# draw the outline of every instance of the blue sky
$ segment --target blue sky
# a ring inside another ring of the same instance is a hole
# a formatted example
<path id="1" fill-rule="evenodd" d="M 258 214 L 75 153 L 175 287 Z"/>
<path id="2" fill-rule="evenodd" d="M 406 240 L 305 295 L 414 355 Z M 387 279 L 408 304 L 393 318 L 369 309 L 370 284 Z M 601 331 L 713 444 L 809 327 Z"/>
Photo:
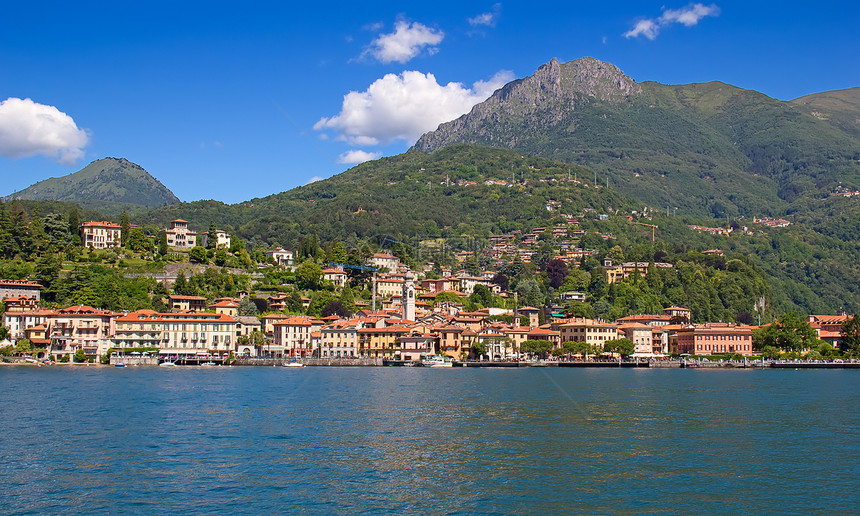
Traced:
<path id="1" fill-rule="evenodd" d="M 785 100 L 815 92 L 860 86 L 860 8 L 853 2 L 597 2 L 450 2 L 444 0 L 412 4 L 401 2 L 331 2 L 295 7 L 286 2 L 6 2 L 0 24 L 0 194 L 12 193 L 37 181 L 74 172 L 97 158 L 121 156 L 141 165 L 184 200 L 215 199 L 232 203 L 276 193 L 342 172 L 361 159 L 403 153 L 422 132 L 464 112 L 510 78 L 526 76 L 555 56 L 562 62 L 588 55 L 615 64 L 635 80 L 673 84 L 719 80 Z"/>

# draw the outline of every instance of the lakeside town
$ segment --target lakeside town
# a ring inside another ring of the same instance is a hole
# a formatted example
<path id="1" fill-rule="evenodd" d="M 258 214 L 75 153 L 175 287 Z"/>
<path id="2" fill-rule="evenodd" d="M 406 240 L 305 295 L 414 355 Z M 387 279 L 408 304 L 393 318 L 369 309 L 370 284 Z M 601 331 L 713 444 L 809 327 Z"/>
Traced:
<path id="1" fill-rule="evenodd" d="M 521 303 L 517 291 L 507 291 L 496 270 L 445 269 L 430 261 L 415 271 L 391 253 L 370 253 L 362 265 L 328 262 L 323 269 L 314 263 L 303 272 L 333 299 L 316 315 L 307 313 L 312 300 L 294 291 L 252 296 L 249 290 L 238 289 L 235 296 L 210 297 L 178 293 L 181 273 L 164 280 L 164 310 L 115 311 L 83 304 L 48 308 L 42 301 L 42 285 L 32 280 L 0 279 L 0 297 L 3 301 L 4 355 L 41 363 L 111 363 L 111 355 L 146 354 L 162 362 L 219 363 L 266 358 L 285 361 L 321 359 L 343 365 L 353 359 L 411 365 L 436 356 L 448 361 L 510 362 L 528 359 L 583 360 L 626 358 L 645 361 L 688 356 L 731 360 L 755 357 L 820 360 L 840 358 L 853 317 L 845 313 L 811 315 L 801 320 L 785 318 L 766 325 L 716 321 L 695 322 L 691 309 L 671 305 L 649 313 L 635 313 L 609 320 L 572 313 L 589 298 L 589 293 L 570 290 L 558 292 L 560 304 L 537 307 Z M 614 262 L 611 254 L 578 248 L 565 237 L 583 237 L 586 232 L 566 226 L 535 229 L 526 235 L 500 235 L 491 237 L 490 257 L 498 264 L 511 255 L 528 264 L 542 235 L 557 235 L 561 242 L 552 258 L 575 269 L 578 260 L 602 258 L 601 271 L 609 285 L 674 267 L 670 262 Z M 81 245 L 92 250 L 121 248 L 123 225 L 93 221 L 80 224 Z M 185 220 L 175 219 L 160 237 L 172 251 L 206 252 Z M 266 252 L 264 268 L 298 274 L 295 252 L 279 247 Z M 232 247 L 229 233 L 212 227 L 203 239 L 207 248 L 224 252 Z M 345 294 L 352 298 L 351 272 L 359 272 L 370 285 L 370 300 L 350 299 L 344 307 Z M 455 256 L 459 265 L 475 260 L 474 252 L 462 251 Z M 787 339 L 777 332 L 796 334 L 797 339 Z M 570 277 L 565 265 L 563 279 Z"/>

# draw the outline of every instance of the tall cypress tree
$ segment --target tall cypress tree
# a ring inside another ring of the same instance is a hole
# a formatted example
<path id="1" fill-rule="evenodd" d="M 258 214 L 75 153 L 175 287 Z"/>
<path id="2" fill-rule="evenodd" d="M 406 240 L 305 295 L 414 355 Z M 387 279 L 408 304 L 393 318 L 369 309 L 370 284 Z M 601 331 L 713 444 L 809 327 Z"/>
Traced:
<path id="1" fill-rule="evenodd" d="M 214 221 L 210 221 L 207 239 L 207 249 L 213 249 L 217 247 L 217 229 L 214 223 Z"/>
<path id="2" fill-rule="evenodd" d="M 121 233 L 121 245 L 126 246 L 130 232 L 130 221 L 129 216 L 126 210 L 123 210 L 120 217 Z"/>

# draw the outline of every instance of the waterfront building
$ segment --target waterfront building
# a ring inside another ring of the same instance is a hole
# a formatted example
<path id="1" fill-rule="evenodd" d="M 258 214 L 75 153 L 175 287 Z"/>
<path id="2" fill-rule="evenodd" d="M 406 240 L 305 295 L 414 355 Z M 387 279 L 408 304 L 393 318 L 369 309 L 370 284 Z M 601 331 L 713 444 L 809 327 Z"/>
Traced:
<path id="1" fill-rule="evenodd" d="M 56 313 L 52 310 L 27 310 L 8 310 L 2 315 L 3 326 L 7 328 L 10 340 L 15 341 L 25 337 L 25 329 L 47 323 L 51 317 Z"/>
<path id="2" fill-rule="evenodd" d="M 89 359 L 96 359 L 101 355 L 105 354 L 112 345 L 111 337 L 114 333 L 114 319 L 116 314 L 109 310 L 103 310 L 84 305 L 77 305 L 58 310 L 48 317 L 51 343 L 49 351 L 56 356 L 66 355 L 70 356 L 82 349 Z"/>
<path id="3" fill-rule="evenodd" d="M 409 332 L 408 327 L 398 325 L 379 328 L 369 327 L 362 328 L 357 330 L 359 353 L 361 357 L 376 358 L 395 358 L 395 352 L 401 348 L 398 339 Z"/>
<path id="4" fill-rule="evenodd" d="M 319 354 L 321 358 L 354 358 L 359 356 L 358 329 L 364 328 L 364 322 L 359 319 L 354 319 L 350 320 L 339 320 L 321 328 L 321 342 Z"/>
<path id="5" fill-rule="evenodd" d="M 81 224 L 81 243 L 84 248 L 104 249 L 121 245 L 121 226 L 107 221 L 92 221 Z"/>
<path id="6" fill-rule="evenodd" d="M 273 338 L 270 350 L 272 354 L 277 357 L 303 358 L 312 356 L 314 349 L 311 333 L 320 331 L 323 325 L 323 321 L 307 316 L 291 316 L 273 324 Z"/>
<path id="7" fill-rule="evenodd" d="M 570 341 L 579 342 L 585 342 L 593 346 L 603 346 L 606 341 L 619 338 L 618 327 L 613 324 L 586 318 L 572 318 L 570 321 L 559 326 L 561 343 Z"/>
<path id="8" fill-rule="evenodd" d="M 543 340 L 551 342 L 554 348 L 559 348 L 562 342 L 560 339 L 561 331 L 553 330 L 548 327 L 535 327 L 529 329 L 527 336 L 528 340 Z"/>
<path id="9" fill-rule="evenodd" d="M 116 348 L 150 347 L 159 347 L 162 355 L 194 356 L 202 354 L 227 354 L 235 349 L 236 328 L 237 322 L 234 318 L 224 314 L 189 312 L 171 313 L 159 313 L 149 310 L 140 310 L 115 318 L 113 343 Z"/>
<path id="10" fill-rule="evenodd" d="M 422 356 L 435 355 L 438 340 L 436 336 L 431 334 L 415 330 L 402 335 L 398 339 L 399 354 L 395 353 L 395 356 L 401 360 L 415 362 L 421 360 Z"/>
<path id="11" fill-rule="evenodd" d="M 658 343 L 655 350 L 653 339 L 653 329 L 651 326 L 637 322 L 624 322 L 618 328 L 623 337 L 629 339 L 634 345 L 634 351 L 633 356 L 638 357 L 651 357 L 655 355 L 661 354 L 662 346 Z"/>
<path id="12" fill-rule="evenodd" d="M 47 323 L 42 323 L 35 326 L 24 329 L 24 337 L 29 340 L 33 348 L 40 349 L 47 349 L 50 345 L 51 341 L 48 328 Z M 44 358 L 43 354 L 39 352 L 39 358 Z"/>
<path id="13" fill-rule="evenodd" d="M 753 327 L 728 323 L 707 323 L 703 324 L 689 325 L 677 330 L 673 341 L 675 345 L 671 352 L 678 354 L 705 355 L 716 354 L 735 353 L 748 356 L 753 354 L 752 337 Z"/>

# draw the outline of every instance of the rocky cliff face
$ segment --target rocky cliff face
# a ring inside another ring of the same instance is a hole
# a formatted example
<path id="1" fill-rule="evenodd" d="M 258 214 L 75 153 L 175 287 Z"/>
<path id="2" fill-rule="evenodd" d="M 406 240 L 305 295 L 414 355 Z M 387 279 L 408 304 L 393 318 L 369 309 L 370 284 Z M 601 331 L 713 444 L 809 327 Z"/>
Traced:
<path id="1" fill-rule="evenodd" d="M 614 104 L 626 102 L 629 97 L 642 93 L 641 86 L 613 65 L 587 57 L 561 64 L 554 58 L 548 63 L 540 67 L 532 76 L 511 82 L 497 91 L 487 100 L 473 107 L 471 112 L 453 121 L 441 124 L 437 130 L 423 135 L 415 145 L 416 149 L 432 152 L 451 144 L 460 142 L 477 143 L 513 148 L 517 145 L 523 127 L 542 129 L 562 123 L 570 112 L 576 110 L 580 104 L 597 100 Z"/>

